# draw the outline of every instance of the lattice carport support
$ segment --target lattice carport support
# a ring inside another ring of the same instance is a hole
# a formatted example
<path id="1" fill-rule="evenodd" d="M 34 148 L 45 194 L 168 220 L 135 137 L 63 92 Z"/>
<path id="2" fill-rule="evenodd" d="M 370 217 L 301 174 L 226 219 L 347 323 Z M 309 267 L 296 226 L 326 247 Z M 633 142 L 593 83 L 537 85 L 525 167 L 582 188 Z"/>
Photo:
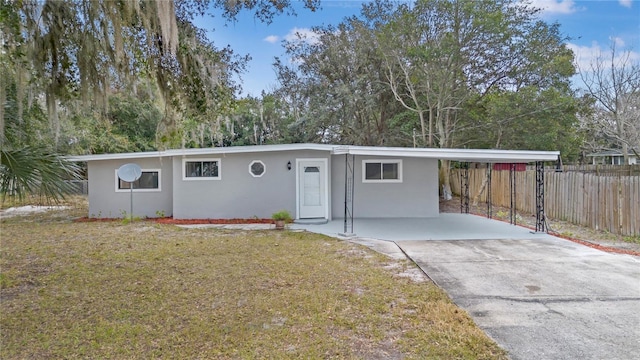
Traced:
<path id="1" fill-rule="evenodd" d="M 469 213 L 469 163 L 465 161 L 462 165 L 463 173 L 462 171 L 461 182 L 461 213 Z"/>
<path id="2" fill-rule="evenodd" d="M 544 207 L 545 198 L 544 187 L 544 163 L 541 161 L 537 161 L 536 164 L 536 232 L 546 232 L 546 223 Z"/>
<path id="3" fill-rule="evenodd" d="M 490 220 L 492 217 L 492 168 L 492 164 L 488 163 L 487 164 L 487 216 Z"/>
<path id="4" fill-rule="evenodd" d="M 511 163 L 509 168 L 509 172 L 510 194 L 510 224 L 516 225 L 516 214 L 517 216 L 516 209 L 516 193 L 517 195 L 516 188 L 516 170 L 517 168 L 515 163 Z"/>
<path id="5" fill-rule="evenodd" d="M 353 155 L 345 154 L 345 183 L 344 206 L 344 233 L 339 235 L 348 236 L 354 236 L 353 227 L 354 187 L 355 156 Z"/>

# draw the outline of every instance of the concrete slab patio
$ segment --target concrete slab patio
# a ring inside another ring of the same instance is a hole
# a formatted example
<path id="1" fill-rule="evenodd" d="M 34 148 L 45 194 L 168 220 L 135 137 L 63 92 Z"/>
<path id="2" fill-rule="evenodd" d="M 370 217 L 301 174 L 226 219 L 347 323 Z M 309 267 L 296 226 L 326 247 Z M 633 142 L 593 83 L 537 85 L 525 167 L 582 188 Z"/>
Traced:
<path id="1" fill-rule="evenodd" d="M 459 240 L 482 239 L 500 239 L 504 238 L 515 239 L 540 238 L 551 237 L 546 234 L 533 234 L 531 229 L 512 225 L 502 221 L 492 220 L 479 216 L 467 214 L 441 213 L 438 218 L 366 218 L 354 220 L 353 231 L 357 237 L 391 241 L 410 240 Z M 292 224 L 291 229 L 302 229 L 335 237 L 344 232 L 343 220 L 334 220 L 324 224 Z"/>
<path id="2" fill-rule="evenodd" d="M 638 359 L 640 352 L 640 257 L 607 253 L 545 234 L 533 234 L 527 229 L 471 215 L 453 214 L 442 214 L 439 219 L 357 219 L 354 225 L 357 239 L 366 245 L 394 253 L 392 244 L 396 244 L 460 306 L 468 311 L 478 325 L 482 328 L 515 359 Z M 335 236 L 343 230 L 339 221 L 323 225 L 303 226 L 306 230 Z M 389 246 L 379 246 L 386 241 Z"/>

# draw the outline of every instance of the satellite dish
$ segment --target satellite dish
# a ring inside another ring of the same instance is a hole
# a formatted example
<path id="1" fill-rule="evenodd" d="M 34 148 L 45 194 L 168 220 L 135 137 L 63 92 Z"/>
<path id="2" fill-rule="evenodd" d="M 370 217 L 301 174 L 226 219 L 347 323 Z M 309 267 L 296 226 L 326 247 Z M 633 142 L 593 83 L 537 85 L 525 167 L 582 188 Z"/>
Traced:
<path id="1" fill-rule="evenodd" d="M 132 183 L 139 179 L 142 175 L 142 171 L 141 167 L 137 164 L 133 163 L 129 163 L 123 165 L 118 168 L 117 173 L 118 177 L 123 181 L 131 183 L 130 187 L 130 223 L 134 222 L 133 221 L 133 187 L 134 187 Z"/>
<path id="2" fill-rule="evenodd" d="M 142 168 L 137 164 L 133 163 L 129 163 L 123 165 L 118 168 L 117 173 L 118 177 L 122 180 L 126 182 L 133 182 L 137 180 L 141 177 L 142 173 Z"/>

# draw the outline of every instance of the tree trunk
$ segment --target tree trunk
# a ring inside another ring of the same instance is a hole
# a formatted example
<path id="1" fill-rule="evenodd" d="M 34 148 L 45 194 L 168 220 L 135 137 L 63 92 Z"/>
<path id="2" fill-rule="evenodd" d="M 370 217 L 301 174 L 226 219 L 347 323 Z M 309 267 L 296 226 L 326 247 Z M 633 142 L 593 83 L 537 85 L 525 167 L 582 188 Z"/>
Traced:
<path id="1" fill-rule="evenodd" d="M 450 160 L 442 160 L 440 170 L 440 177 L 442 180 L 442 195 L 443 199 L 447 201 L 452 199 L 452 193 L 450 183 Z"/>
<path id="2" fill-rule="evenodd" d="M 433 112 L 431 108 L 429 110 L 429 128 L 428 143 L 428 147 L 433 147 Z"/>
<path id="3" fill-rule="evenodd" d="M 422 146 L 427 143 L 426 130 L 426 126 L 424 117 L 424 113 L 421 109 L 420 111 L 418 111 L 419 116 L 421 125 L 421 132 L 422 142 Z M 429 143 L 431 139 L 430 134 L 429 133 Z M 429 144 L 429 148 L 431 146 L 430 142 Z M 431 124 L 431 123 L 432 122 L 428 123 Z"/>
<path id="4" fill-rule="evenodd" d="M 477 206 L 479 201 L 480 196 L 482 195 L 486 188 L 488 184 L 489 176 L 489 169 L 487 169 L 487 170 L 480 189 L 479 190 L 473 198 L 473 206 Z"/>
<path id="5" fill-rule="evenodd" d="M 56 99 L 54 95 L 52 90 L 48 90 L 46 94 L 46 101 L 49 119 L 50 125 L 54 140 L 54 148 L 57 148 L 59 140 L 60 132 L 60 125 L 57 108 Z"/>
<path id="6" fill-rule="evenodd" d="M 4 110 L 4 106 L 6 99 L 6 95 L 5 86 L 8 82 L 9 81 L 5 82 L 3 78 L 0 87 L 0 148 L 4 148 L 5 131 Z M 0 77 L 2 77 L 4 73 L 0 73 Z"/>

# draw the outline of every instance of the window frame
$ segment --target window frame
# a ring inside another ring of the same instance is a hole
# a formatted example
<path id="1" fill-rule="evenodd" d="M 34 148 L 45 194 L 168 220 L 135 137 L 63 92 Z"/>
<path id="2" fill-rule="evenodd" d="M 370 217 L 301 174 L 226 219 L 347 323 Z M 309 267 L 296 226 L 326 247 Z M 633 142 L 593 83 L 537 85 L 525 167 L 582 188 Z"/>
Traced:
<path id="1" fill-rule="evenodd" d="M 266 166 L 264 162 L 260 160 L 253 160 L 249 163 L 248 168 L 248 170 L 250 175 L 255 178 L 259 178 L 263 176 L 266 172 Z M 252 166 L 256 163 L 260 163 L 263 167 L 263 171 L 261 174 L 257 175 L 252 172 Z"/>
<path id="2" fill-rule="evenodd" d="M 156 172 L 158 175 L 158 188 L 133 188 L 133 192 L 162 192 L 162 169 L 156 169 L 152 168 L 150 169 L 142 169 L 142 173 L 149 173 Z M 118 169 L 114 169 L 115 177 L 115 192 L 119 193 L 126 192 L 131 192 L 131 188 L 121 189 L 120 186 L 120 179 L 118 176 Z"/>
<path id="3" fill-rule="evenodd" d="M 366 159 L 362 161 L 362 183 L 403 183 L 403 172 L 402 159 Z M 380 164 L 381 170 L 381 178 L 383 175 L 383 164 L 397 164 L 397 171 L 398 175 L 397 179 L 383 179 L 385 178 L 377 179 L 366 179 L 366 166 L 371 163 L 376 164 Z"/>
<path id="4" fill-rule="evenodd" d="M 221 175 L 222 171 L 221 160 L 220 158 L 182 158 L 182 181 L 198 181 L 217 180 L 221 180 Z M 213 162 L 217 162 L 218 172 L 218 176 L 210 176 L 204 177 L 206 176 L 194 177 L 187 177 L 186 168 L 186 164 L 190 162 Z"/>

